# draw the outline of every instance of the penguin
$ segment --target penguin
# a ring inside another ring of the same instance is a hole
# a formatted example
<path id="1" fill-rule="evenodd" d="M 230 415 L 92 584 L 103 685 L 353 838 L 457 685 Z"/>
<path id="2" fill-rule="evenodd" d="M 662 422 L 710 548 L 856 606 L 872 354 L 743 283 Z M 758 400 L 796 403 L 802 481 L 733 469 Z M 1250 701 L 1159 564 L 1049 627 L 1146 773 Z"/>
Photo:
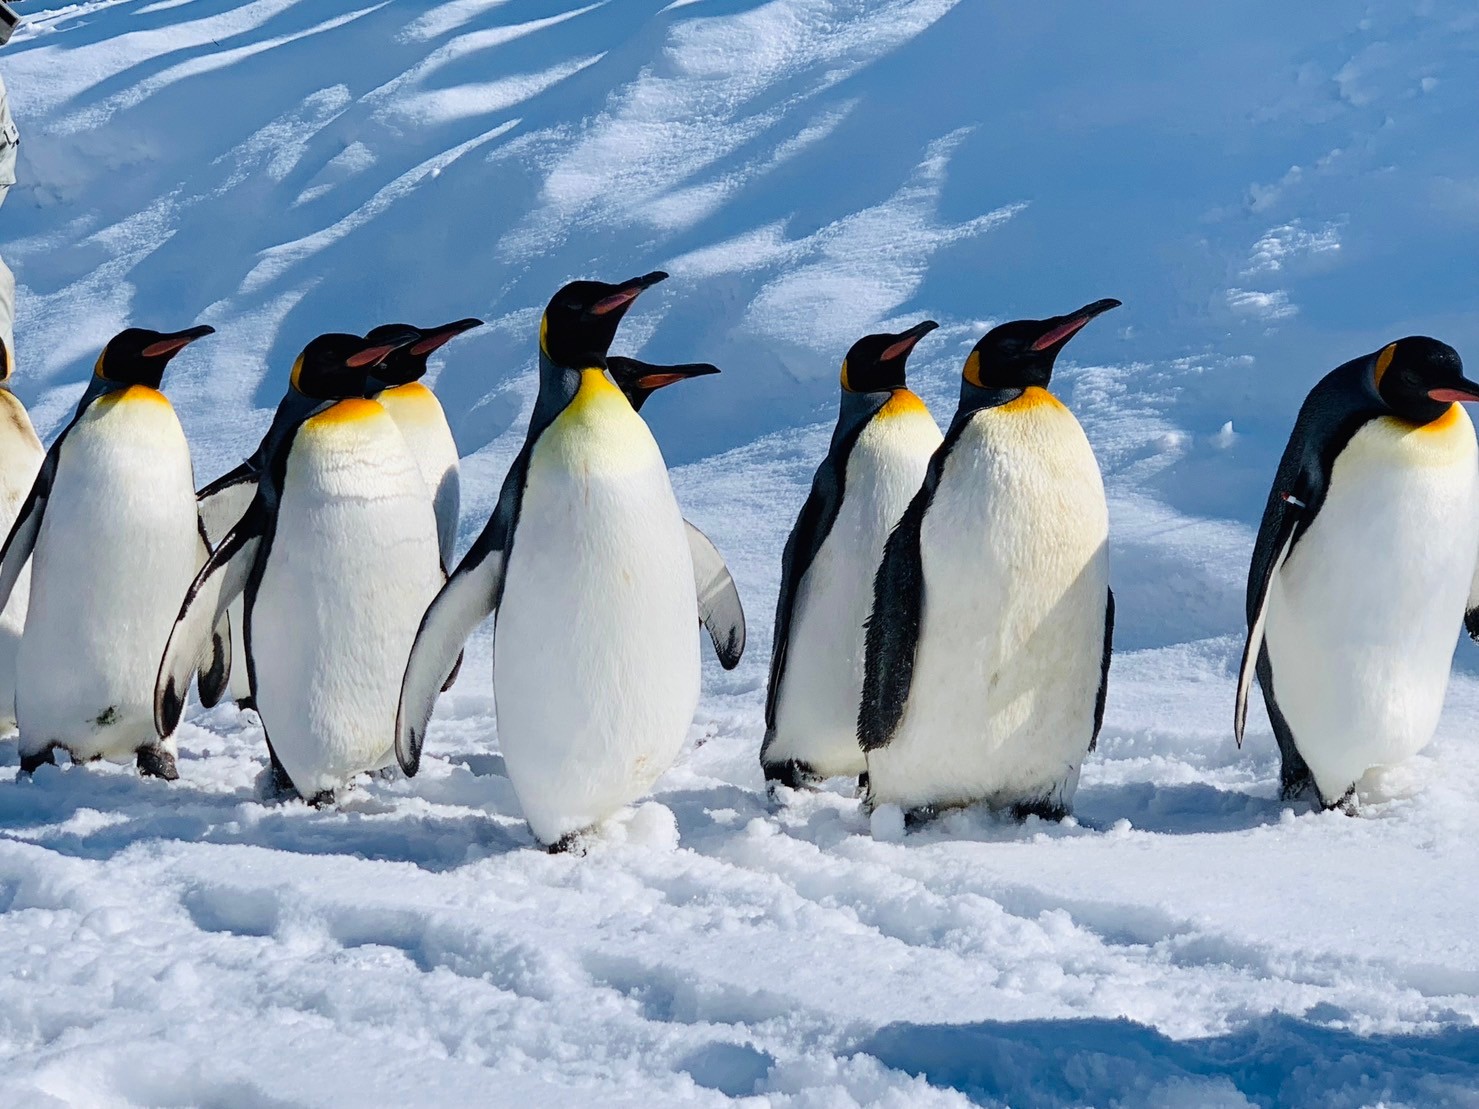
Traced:
<path id="1" fill-rule="evenodd" d="M 732 670 L 738 665 L 745 647 L 746 623 L 737 589 L 724 559 L 707 535 L 685 518 L 684 523 L 693 560 L 699 622 L 709 633 L 716 657 L 724 670 Z M 720 372 L 717 366 L 706 363 L 667 365 L 652 364 L 625 356 L 607 355 L 607 366 L 613 380 L 637 413 L 654 392 L 674 383 Z"/>
<path id="2" fill-rule="evenodd" d="M 54 759 L 55 748 L 66 749 L 75 761 L 133 759 L 142 775 L 177 779 L 175 743 L 159 739 L 152 724 L 153 675 L 179 601 L 200 566 L 202 552 L 189 449 L 177 416 L 159 387 L 167 365 L 184 347 L 215 330 L 201 326 L 171 333 L 129 327 L 107 342 L 75 415 L 48 450 L 0 553 L 0 605 L 8 603 L 28 562 L 32 569 L 29 608 L 17 655 L 15 704 L 23 775 Z M 226 662 L 220 640 L 207 634 L 190 660 L 192 669 L 214 653 L 218 679 Z"/>
<path id="3" fill-rule="evenodd" d="M 696 606 L 714 641 L 733 651 L 744 644 L 739 604 L 714 603 L 701 595 L 694 565 L 720 560 L 710 545 L 695 559 L 695 531 L 685 528 L 661 453 L 648 428 L 610 376 L 607 353 L 622 317 L 640 294 L 668 276 L 656 272 L 618 284 L 576 280 L 554 294 L 540 322 L 538 393 L 525 442 L 508 473 L 492 518 L 425 614 L 406 668 L 396 729 L 396 754 L 406 775 L 415 775 L 434 699 L 464 642 L 481 620 L 496 611 L 493 678 L 500 744 L 510 780 L 534 837 L 553 851 L 576 848 L 582 834 L 646 792 L 678 754 L 698 704 L 699 658 L 693 623 Z"/>
<path id="4" fill-rule="evenodd" d="M 0 528 L 8 532 L 35 479 L 45 453 L 24 405 L 11 391 L 9 385 L 15 367 L 13 337 L 14 275 L 0 259 Z M 16 657 L 26 617 L 29 594 L 30 570 L 29 565 L 21 571 L 8 601 L 0 612 L 0 730 L 15 728 Z"/>
<path id="5" fill-rule="evenodd" d="M 432 498 L 437 523 L 440 560 L 445 573 L 453 562 L 459 512 L 459 455 L 443 409 L 433 392 L 420 382 L 428 370 L 428 356 L 456 336 L 482 325 L 482 320 L 469 318 L 429 329 L 415 329 L 403 324 L 382 325 L 367 333 L 366 340 L 379 341 L 410 330 L 419 330 L 420 340 L 394 350 L 373 373 L 373 380 L 382 387 L 375 397 L 400 428 Z"/>
<path id="6" fill-rule="evenodd" d="M 943 439 L 937 424 L 920 398 L 906 387 L 905 364 L 918 341 L 939 325 L 926 320 L 903 333 L 869 335 L 855 342 L 841 365 L 839 414 L 827 454 L 817 469 L 809 493 L 784 547 L 766 706 L 766 733 L 759 757 L 767 783 L 811 789 L 827 777 L 864 774 L 867 762 L 857 739 L 857 713 L 863 679 L 864 624 L 872 608 L 874 576 L 888 536 L 920 487 L 931 457 Z"/>
<path id="7" fill-rule="evenodd" d="M 1121 302 L 1106 298 L 1061 317 L 1005 323 L 978 341 L 964 365 L 958 410 L 913 499 L 887 543 L 877 572 L 865 642 L 864 678 L 856 729 L 869 770 L 865 807 L 898 804 L 912 824 L 943 809 L 981 802 L 1019 818 L 1060 819 L 1070 811 L 1082 761 L 1095 745 L 1103 718 L 1115 612 L 1107 564 L 1108 513 L 1100 471 L 1080 424 L 1048 390 L 1056 356 L 1083 325 Z"/>
<path id="8" fill-rule="evenodd" d="M 342 334 L 322 335 L 308 344 L 294 366 L 289 392 L 259 453 L 264 463 L 252 502 L 217 547 L 185 595 L 159 669 L 154 702 L 156 728 L 165 737 L 178 725 L 191 664 L 203 637 L 240 594 L 244 599 L 246 660 L 253 699 L 269 743 L 272 762 L 269 792 L 326 804 L 357 774 L 391 765 L 398 684 L 420 618 L 442 583 L 435 516 L 420 473 L 395 422 L 381 405 L 365 396 L 377 388 L 367 375 L 394 350 L 422 338 L 415 330 L 396 338 L 368 339 Z"/>
<path id="9" fill-rule="evenodd" d="M 1467 619 L 1476 628 L 1470 595 L 1479 543 L 1479 455 L 1472 425 L 1460 402 L 1479 401 L 1479 385 L 1464 378 L 1461 360 L 1452 347 L 1429 337 L 1412 335 L 1342 364 L 1316 384 L 1301 407 L 1267 499 L 1251 560 L 1246 599 L 1247 634 L 1237 689 L 1233 732 L 1241 745 L 1251 682 L 1257 677 L 1281 753 L 1281 792 L 1289 800 L 1311 791 L 1322 807 L 1354 806 L 1355 786 L 1368 769 L 1399 763 L 1429 743 L 1442 709 L 1456 636 Z"/>

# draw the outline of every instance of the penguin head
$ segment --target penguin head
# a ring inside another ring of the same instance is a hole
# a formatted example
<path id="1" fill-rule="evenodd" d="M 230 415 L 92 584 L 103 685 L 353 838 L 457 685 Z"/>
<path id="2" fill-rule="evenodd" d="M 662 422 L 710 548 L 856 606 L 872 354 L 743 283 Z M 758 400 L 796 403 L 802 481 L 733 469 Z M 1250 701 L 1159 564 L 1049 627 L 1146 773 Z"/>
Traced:
<path id="1" fill-rule="evenodd" d="M 840 383 L 844 393 L 874 393 L 906 388 L 905 368 L 908 357 L 920 339 L 939 326 L 935 321 L 926 320 L 903 332 L 895 334 L 883 333 L 865 336 L 853 344 L 843 361 L 840 373 Z"/>
<path id="2" fill-rule="evenodd" d="M 395 347 L 374 369 L 373 378 L 387 388 L 419 380 L 427 372 L 429 356 L 457 335 L 482 325 L 483 321 L 472 317 L 439 326 L 422 330 L 405 324 L 389 324 L 376 327 L 366 334 L 365 340 L 372 342 L 396 342 L 412 331 L 419 337 L 409 344 Z"/>
<path id="3" fill-rule="evenodd" d="M 1449 345 L 1426 336 L 1410 336 L 1389 344 L 1368 357 L 1374 386 L 1381 399 L 1396 416 L 1416 424 L 1426 424 L 1444 415 L 1454 402 L 1479 401 L 1479 384 L 1465 379 L 1460 355 Z"/>
<path id="4" fill-rule="evenodd" d="M 545 356 L 558 367 L 579 370 L 604 366 L 606 356 L 619 324 L 629 307 L 642 292 L 666 278 L 667 273 L 656 271 L 618 284 L 583 280 L 569 283 L 559 290 L 549 302 L 541 322 L 540 345 Z"/>
<path id="5" fill-rule="evenodd" d="M 141 385 L 158 390 L 166 367 L 177 353 L 195 340 L 214 333 L 214 327 L 201 325 L 171 334 L 140 328 L 128 328 L 114 336 L 105 346 L 95 363 L 94 376 L 105 388 L 109 386 L 122 388 L 132 385 Z"/>
<path id="6" fill-rule="evenodd" d="M 640 411 L 647 398 L 655 391 L 673 383 L 720 372 L 719 368 L 711 364 L 699 363 L 672 365 L 657 365 L 622 356 L 608 356 L 607 367 L 614 381 L 636 411 Z"/>
<path id="7" fill-rule="evenodd" d="M 414 328 L 402 327 L 398 330 L 372 338 L 340 333 L 330 333 L 318 336 L 306 346 L 295 362 L 290 379 L 292 389 L 314 401 L 332 401 L 372 395 L 380 389 L 371 380 L 371 374 L 392 353 L 421 339 L 422 333 Z"/>
<path id="8" fill-rule="evenodd" d="M 1049 384 L 1057 355 L 1071 338 L 1093 318 L 1122 304 L 1116 299 L 1101 299 L 1066 315 L 1040 320 L 1020 320 L 1002 324 L 989 331 L 976 345 L 968 357 L 963 372 L 964 383 L 977 388 L 995 391 L 1024 389 L 1034 386 L 1044 388 Z"/>

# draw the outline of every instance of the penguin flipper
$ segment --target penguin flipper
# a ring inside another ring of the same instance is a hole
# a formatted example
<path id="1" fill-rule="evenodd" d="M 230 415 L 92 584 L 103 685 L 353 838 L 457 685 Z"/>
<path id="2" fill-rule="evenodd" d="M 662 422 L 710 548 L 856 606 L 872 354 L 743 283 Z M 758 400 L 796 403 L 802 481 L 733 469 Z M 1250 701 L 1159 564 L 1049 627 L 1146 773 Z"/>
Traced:
<path id="1" fill-rule="evenodd" d="M 30 491 L 17 514 L 4 544 L 0 549 L 0 609 L 7 604 L 20 575 L 33 551 L 40 529 L 56 472 L 56 462 L 65 430 L 45 456 Z"/>
<path id="2" fill-rule="evenodd" d="M 1242 656 L 1236 693 L 1234 731 L 1237 744 L 1241 746 L 1246 721 L 1248 696 L 1254 679 L 1263 642 L 1273 577 L 1288 555 L 1295 539 L 1296 527 L 1302 514 L 1298 507 L 1304 503 L 1286 496 L 1287 508 L 1280 516 L 1276 527 L 1261 530 L 1255 550 L 1249 584 L 1248 611 L 1253 614 Z"/>
<path id="3" fill-rule="evenodd" d="M 197 688 L 202 705 L 207 708 L 215 707 L 229 687 L 232 661 L 230 623 L 229 615 L 223 615 L 221 621 L 213 631 L 208 667 L 197 672 Z M 198 516 L 197 523 L 199 538 L 200 570 L 209 561 L 210 549 L 203 521 Z"/>
<path id="4" fill-rule="evenodd" d="M 245 588 L 266 532 L 267 509 L 261 499 L 254 500 L 246 515 L 225 535 L 188 590 L 166 646 L 157 675 L 154 706 L 156 730 L 162 738 L 173 734 L 182 714 L 190 678 L 201 665 L 225 626 L 227 608 Z"/>
<path id="5" fill-rule="evenodd" d="M 724 670 L 732 670 L 739 663 L 745 647 L 746 635 L 745 618 L 736 586 L 722 556 L 704 533 L 685 519 L 685 525 L 694 571 L 699 619 L 710 635 L 717 656 Z"/>
<path id="6" fill-rule="evenodd" d="M 1102 659 L 1101 680 L 1096 696 L 1093 730 L 1088 750 L 1092 752 L 1096 749 L 1098 736 L 1101 730 L 1105 711 L 1107 696 L 1107 685 L 1111 659 L 1115 613 L 1115 601 L 1112 588 L 1107 591 L 1104 637 Z"/>
<path id="7" fill-rule="evenodd" d="M 889 744 L 905 710 L 911 687 L 924 603 L 924 581 L 920 536 L 924 514 L 934 489 L 929 482 L 915 496 L 886 543 L 883 558 L 875 576 L 873 609 L 866 623 L 864 676 L 857 727 L 858 742 L 865 753 Z"/>
<path id="8" fill-rule="evenodd" d="M 214 480 L 197 492 L 197 506 L 203 536 L 209 546 L 215 546 L 246 512 L 256 494 L 260 470 L 248 460 Z"/>
<path id="9" fill-rule="evenodd" d="M 504 547 L 491 543 L 487 530 L 430 604 L 422 619 L 404 672 L 396 723 L 395 750 L 397 761 L 408 778 L 417 773 L 427 728 L 438 693 L 450 682 L 454 667 L 459 664 L 464 644 L 478 624 L 494 611 L 501 591 L 505 564 Z"/>

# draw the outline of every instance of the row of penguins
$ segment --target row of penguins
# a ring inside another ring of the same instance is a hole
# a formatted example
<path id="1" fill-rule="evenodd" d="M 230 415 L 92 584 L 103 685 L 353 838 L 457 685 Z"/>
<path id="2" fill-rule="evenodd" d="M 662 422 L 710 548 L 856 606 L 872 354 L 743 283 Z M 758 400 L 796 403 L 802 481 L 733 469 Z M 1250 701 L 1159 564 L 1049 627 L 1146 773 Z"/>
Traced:
<path id="1" fill-rule="evenodd" d="M 526 435 L 485 528 L 454 569 L 459 460 L 441 405 L 421 381 L 431 353 L 481 321 L 318 336 L 300 354 L 269 430 L 250 459 L 196 492 L 184 432 L 159 386 L 170 358 L 213 329 L 125 330 L 107 343 L 73 419 L 44 452 L 22 404 L 0 388 L 0 510 L 13 518 L 0 561 L 0 699 L 14 707 L 23 777 L 67 751 L 75 761 L 133 759 L 144 775 L 177 777 L 175 733 L 192 679 L 206 707 L 229 695 L 258 714 L 268 741 L 267 795 L 327 803 L 358 774 L 399 768 L 414 777 L 437 696 L 454 681 L 471 632 L 496 612 L 492 681 L 505 768 L 535 838 L 563 850 L 648 790 L 677 757 L 698 704 L 700 677 L 695 614 L 724 668 L 737 666 L 745 646 L 745 614 L 722 555 L 679 511 L 662 455 L 639 411 L 656 388 L 719 371 L 707 363 L 664 366 L 608 354 L 621 320 L 641 293 L 667 276 L 656 272 L 618 284 L 576 280 L 554 294 L 539 325 L 539 388 Z M 830 446 L 784 548 L 760 760 L 772 792 L 857 775 L 866 810 L 897 805 L 912 823 L 973 803 L 1022 817 L 1064 817 L 1103 721 L 1116 610 L 1108 576 L 1108 509 L 1098 464 L 1079 422 L 1049 390 L 1056 358 L 1081 327 L 1120 302 L 1104 299 L 1062 316 L 1000 324 L 975 344 L 962 371 L 959 405 L 945 435 L 904 378 L 908 356 L 935 323 L 859 339 L 841 364 L 841 406 Z M 1234 716 L 1239 743 L 1256 675 L 1282 755 L 1282 794 L 1347 808 L 1365 771 L 1404 760 L 1431 739 L 1445 694 L 1454 635 L 1462 621 L 1478 639 L 1479 449 L 1461 402 L 1479 400 L 1452 347 L 1412 336 L 1339 366 L 1304 401 L 1269 495 L 1249 572 L 1246 638 Z M 7 380 L 13 348 L 8 328 L 0 339 Z"/>

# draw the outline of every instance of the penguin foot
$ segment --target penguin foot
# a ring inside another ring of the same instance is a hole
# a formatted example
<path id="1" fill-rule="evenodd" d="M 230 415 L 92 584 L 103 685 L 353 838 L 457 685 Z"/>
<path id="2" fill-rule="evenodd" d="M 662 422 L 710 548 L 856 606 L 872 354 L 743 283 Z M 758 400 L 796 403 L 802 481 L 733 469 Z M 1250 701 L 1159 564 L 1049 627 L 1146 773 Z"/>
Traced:
<path id="1" fill-rule="evenodd" d="M 335 803 L 335 792 L 332 790 L 322 790 L 315 794 L 307 800 L 308 805 L 316 809 L 320 809 L 331 806 Z"/>
<path id="2" fill-rule="evenodd" d="M 564 854 L 571 854 L 581 858 L 588 853 L 588 843 L 585 830 L 565 834 L 555 842 L 545 846 L 546 853 L 551 855 Z"/>
<path id="3" fill-rule="evenodd" d="M 1284 801 L 1296 801 L 1311 796 L 1319 797 L 1312 774 L 1307 767 L 1302 765 L 1291 766 L 1286 759 L 1281 768 L 1281 778 L 1280 799 Z"/>
<path id="4" fill-rule="evenodd" d="M 942 811 L 940 807 L 932 804 L 907 809 L 904 814 L 904 825 L 906 832 L 917 831 L 937 819 Z"/>
<path id="5" fill-rule="evenodd" d="M 397 763 L 391 763 L 391 764 L 369 772 L 371 777 L 377 780 L 388 782 L 397 780 L 403 776 Z"/>
<path id="6" fill-rule="evenodd" d="M 43 765 L 57 765 L 55 754 L 55 745 L 49 745 L 40 751 L 29 755 L 21 753 L 19 771 L 21 775 L 29 776 Z"/>
<path id="7" fill-rule="evenodd" d="M 264 804 L 279 804 L 301 799 L 301 795 L 283 767 L 273 758 L 268 768 L 259 775 L 256 784 L 259 797 Z"/>
<path id="8" fill-rule="evenodd" d="M 1357 816 L 1359 812 L 1359 806 L 1356 794 L 1356 788 L 1353 784 L 1336 802 L 1325 802 L 1322 796 L 1320 800 L 1322 809 L 1326 811 L 1339 811 L 1348 816 Z"/>
<path id="9" fill-rule="evenodd" d="M 1060 822 L 1070 815 L 1069 809 L 1060 803 L 1044 799 L 1029 802 L 1017 802 L 1011 806 L 1010 811 L 1013 818 L 1019 822 L 1023 822 L 1030 817 L 1035 816 L 1045 821 Z"/>
<path id="10" fill-rule="evenodd" d="M 860 796 L 865 796 L 868 792 L 870 781 L 870 777 L 867 771 L 863 771 L 857 778 L 857 791 Z"/>
<path id="11" fill-rule="evenodd" d="M 797 790 L 816 791 L 826 779 L 803 761 L 793 759 L 778 763 L 762 763 L 767 789 L 773 799 L 775 786 L 781 785 Z"/>
<path id="12" fill-rule="evenodd" d="M 256 707 L 254 698 L 250 696 L 246 696 L 236 700 L 236 706 L 238 710 L 244 712 L 250 710 L 256 712 Z"/>
<path id="13" fill-rule="evenodd" d="M 139 749 L 136 754 L 136 766 L 141 776 L 158 778 L 167 781 L 176 781 L 179 776 L 175 756 L 161 746 L 147 746 Z"/>

